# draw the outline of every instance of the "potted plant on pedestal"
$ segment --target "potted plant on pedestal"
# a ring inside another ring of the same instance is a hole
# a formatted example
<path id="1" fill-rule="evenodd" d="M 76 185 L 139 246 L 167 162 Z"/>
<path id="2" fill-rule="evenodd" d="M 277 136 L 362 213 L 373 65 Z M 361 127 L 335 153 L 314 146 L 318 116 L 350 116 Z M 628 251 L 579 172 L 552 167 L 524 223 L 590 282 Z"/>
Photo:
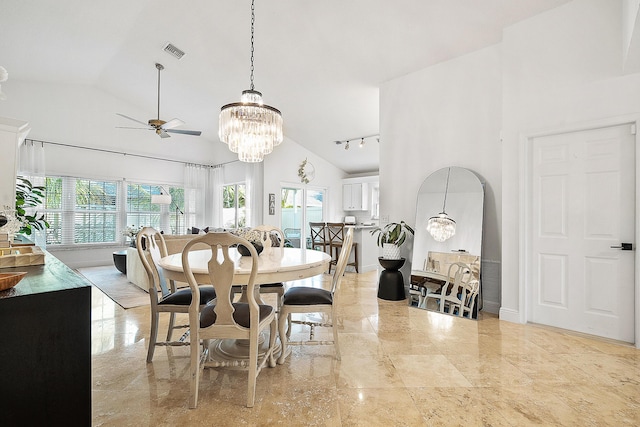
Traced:
<path id="1" fill-rule="evenodd" d="M 381 228 L 379 227 L 372 230 L 371 235 L 378 233 L 377 242 L 378 246 L 383 248 L 383 257 L 378 258 L 380 265 L 385 269 L 381 272 L 379 280 L 378 298 L 395 301 L 405 299 L 404 280 L 402 274 L 399 270 L 404 265 L 405 259 L 400 257 L 400 247 L 406 240 L 408 234 L 414 235 L 414 230 L 403 221 L 396 223 L 389 223 Z"/>
<path id="2" fill-rule="evenodd" d="M 408 234 L 414 235 L 414 230 L 407 224 L 403 221 L 389 223 L 382 227 L 383 228 L 378 227 L 370 231 L 372 235 L 378 234 L 377 241 L 378 246 L 383 248 L 383 258 L 388 259 L 401 259 L 400 254 L 400 247 L 406 240 Z"/>

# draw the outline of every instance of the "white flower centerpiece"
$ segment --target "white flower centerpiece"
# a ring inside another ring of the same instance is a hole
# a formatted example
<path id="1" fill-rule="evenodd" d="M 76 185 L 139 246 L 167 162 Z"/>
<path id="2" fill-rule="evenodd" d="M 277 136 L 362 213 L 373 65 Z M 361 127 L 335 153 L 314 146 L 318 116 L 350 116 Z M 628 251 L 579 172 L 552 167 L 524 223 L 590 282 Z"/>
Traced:
<path id="1" fill-rule="evenodd" d="M 245 230 L 239 230 L 237 233 L 238 236 L 243 238 L 247 240 L 252 243 L 256 250 L 259 255 L 263 250 L 262 239 L 261 232 L 257 230 L 247 229 Z M 249 250 L 243 245 L 238 245 L 238 252 L 243 256 L 249 256 L 250 254 Z"/>
<path id="2" fill-rule="evenodd" d="M 136 243 L 137 235 L 142 229 L 143 228 L 142 226 L 136 227 L 133 225 L 129 226 L 127 226 L 122 232 L 122 234 L 126 237 L 130 239 L 130 246 L 132 247 L 136 247 Z"/>

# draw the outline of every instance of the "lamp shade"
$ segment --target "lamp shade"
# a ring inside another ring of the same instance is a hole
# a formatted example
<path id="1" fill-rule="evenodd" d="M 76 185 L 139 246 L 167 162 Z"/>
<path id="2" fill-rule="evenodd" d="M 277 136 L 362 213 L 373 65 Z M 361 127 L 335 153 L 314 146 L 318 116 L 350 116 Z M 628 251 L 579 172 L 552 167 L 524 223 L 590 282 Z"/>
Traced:
<path id="1" fill-rule="evenodd" d="M 171 195 L 167 194 L 161 194 L 157 195 L 152 195 L 151 198 L 151 203 L 154 204 L 166 205 L 170 205 L 172 200 Z"/>

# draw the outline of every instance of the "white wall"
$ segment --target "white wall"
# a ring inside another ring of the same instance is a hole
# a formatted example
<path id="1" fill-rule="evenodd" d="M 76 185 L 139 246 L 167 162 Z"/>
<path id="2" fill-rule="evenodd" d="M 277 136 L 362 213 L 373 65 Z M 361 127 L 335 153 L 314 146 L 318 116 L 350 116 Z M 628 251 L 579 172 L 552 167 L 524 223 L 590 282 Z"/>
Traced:
<path id="1" fill-rule="evenodd" d="M 424 180 L 433 172 L 447 166 L 456 166 L 471 169 L 485 184 L 485 212 L 482 256 L 484 260 L 499 263 L 501 256 L 500 218 L 501 186 L 500 160 L 501 156 L 500 136 L 502 103 L 501 46 L 496 45 L 385 83 L 381 86 L 380 111 L 380 224 L 404 220 L 414 227 L 418 192 Z M 484 275 L 483 280 L 485 303 L 491 298 L 496 312 L 499 305 L 499 277 Z M 412 260 L 411 242 L 402 247 L 403 257 Z M 410 263 L 406 263 L 402 270 L 407 283 L 410 275 Z"/>
<path id="2" fill-rule="evenodd" d="M 519 268 L 520 248 L 524 242 L 520 240 L 519 171 L 522 137 L 534 132 L 573 127 L 591 122 L 640 112 L 640 73 L 622 75 L 622 19 L 621 2 L 608 0 L 577 0 L 510 27 L 504 33 L 504 95 L 503 112 L 504 121 L 503 180 L 503 254 L 502 275 L 503 281 L 501 318 L 521 322 L 526 321 L 525 308 L 519 290 L 519 285 L 523 279 Z"/>

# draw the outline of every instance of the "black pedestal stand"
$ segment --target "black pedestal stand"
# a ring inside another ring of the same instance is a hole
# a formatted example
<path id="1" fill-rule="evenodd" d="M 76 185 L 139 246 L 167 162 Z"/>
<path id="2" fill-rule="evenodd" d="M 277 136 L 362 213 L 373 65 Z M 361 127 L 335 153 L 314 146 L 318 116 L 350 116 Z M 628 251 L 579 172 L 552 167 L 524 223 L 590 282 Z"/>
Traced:
<path id="1" fill-rule="evenodd" d="M 405 264 L 405 258 L 397 259 L 387 259 L 380 257 L 378 259 L 381 266 L 385 269 L 381 272 L 379 280 L 379 287 L 377 296 L 382 299 L 396 301 L 405 299 L 405 293 L 403 276 L 399 269 Z"/>

